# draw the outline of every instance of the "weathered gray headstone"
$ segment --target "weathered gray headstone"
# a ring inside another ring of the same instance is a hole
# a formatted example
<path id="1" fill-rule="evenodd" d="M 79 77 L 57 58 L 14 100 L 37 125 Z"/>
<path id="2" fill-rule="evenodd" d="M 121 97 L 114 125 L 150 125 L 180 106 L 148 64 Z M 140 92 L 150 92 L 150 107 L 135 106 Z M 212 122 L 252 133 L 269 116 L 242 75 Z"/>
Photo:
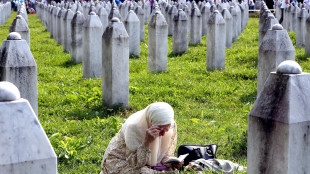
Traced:
<path id="1" fill-rule="evenodd" d="M 124 25 L 129 36 L 129 54 L 137 57 L 140 56 L 140 22 L 137 16 L 133 10 L 130 10 L 128 13 L 127 17 L 124 21 Z"/>
<path id="2" fill-rule="evenodd" d="M 238 4 L 241 14 L 241 32 L 245 29 L 246 25 L 246 21 L 244 13 L 246 13 L 245 10 L 244 6 L 242 4 Z"/>
<path id="3" fill-rule="evenodd" d="M 54 12 L 53 16 L 54 14 L 53 27 L 53 35 L 54 39 L 58 42 L 57 43 L 59 42 L 57 41 L 59 33 L 58 32 L 58 23 L 59 25 L 58 19 L 58 15 L 61 9 L 58 7 L 52 12 Z"/>
<path id="4" fill-rule="evenodd" d="M 240 7 L 237 5 L 235 5 L 235 7 L 237 15 L 237 20 L 235 21 L 237 25 L 238 36 L 239 35 L 240 35 L 242 31 L 241 30 L 242 26 L 241 19 L 242 21 L 242 16 Z"/>
<path id="5" fill-rule="evenodd" d="M 189 44 L 192 45 L 200 44 L 201 43 L 202 29 L 202 21 L 201 14 L 197 6 L 192 6 L 195 8 L 192 8 L 190 18 L 192 19 L 190 20 L 191 24 L 189 33 Z"/>
<path id="6" fill-rule="evenodd" d="M 27 12 L 24 10 L 19 10 L 17 14 L 17 15 L 21 15 L 25 20 L 28 25 L 28 21 Z"/>
<path id="7" fill-rule="evenodd" d="M 267 31 L 273 27 L 271 26 L 275 26 L 273 25 L 278 24 L 278 21 L 277 20 L 272 13 L 268 13 L 268 15 L 265 20 L 263 26 L 260 28 L 259 33 L 259 45 L 260 45 Z"/>
<path id="8" fill-rule="evenodd" d="M 208 21 L 210 17 L 211 13 L 210 11 L 210 7 L 206 5 L 205 4 L 202 8 L 201 12 L 202 24 L 202 35 L 205 36 L 207 35 L 207 29 Z"/>
<path id="9" fill-rule="evenodd" d="M 108 21 L 108 14 L 105 8 L 104 7 L 100 7 L 102 8 L 99 8 L 98 12 L 98 16 L 100 19 L 103 29 L 102 31 L 104 32 L 106 28 L 107 27 L 109 22 Z"/>
<path id="10" fill-rule="evenodd" d="M 12 83 L 18 87 L 23 98 L 27 99 L 30 103 L 37 116 L 38 114 L 38 99 L 37 76 L 37 66 L 33 56 L 27 43 L 25 40 L 21 40 L 21 36 L 15 32 L 13 32 L 8 35 L 7 40 L 4 40 L 0 48 L 0 73 L 0 81 L 8 81 Z"/>
<path id="11" fill-rule="evenodd" d="M 103 104 L 109 107 L 120 104 L 123 107 L 128 107 L 129 103 L 129 37 L 123 24 L 116 18 L 112 18 L 110 25 L 106 29 L 102 37 L 102 61 L 104 62 L 102 65 L 102 94 Z"/>
<path id="12" fill-rule="evenodd" d="M 54 21 L 54 17 L 53 13 L 54 15 L 54 10 L 55 10 L 57 9 L 53 7 L 55 6 L 50 6 L 49 15 L 49 19 L 48 24 L 49 22 L 48 26 L 48 30 L 50 33 L 50 37 L 53 38 L 54 38 L 53 34 L 54 36 L 53 29 Z"/>
<path id="13" fill-rule="evenodd" d="M 71 34 L 71 24 L 74 14 L 71 10 L 72 9 L 68 9 L 65 13 L 64 18 L 64 34 L 63 38 L 64 36 L 63 51 L 66 52 L 70 52 L 71 50 L 71 41 L 72 43 Z"/>
<path id="14" fill-rule="evenodd" d="M 24 19 L 21 15 L 17 15 L 15 19 L 14 19 L 10 28 L 9 32 L 15 32 L 19 33 L 22 39 L 26 41 L 29 47 L 30 47 L 30 31 L 28 27 L 28 25 Z"/>
<path id="15" fill-rule="evenodd" d="M 177 14 L 174 17 L 174 24 L 173 43 L 173 53 L 182 53 L 188 50 L 188 30 L 187 25 L 188 19 L 186 13 L 181 9 L 179 9 Z"/>
<path id="16" fill-rule="evenodd" d="M 103 32 L 102 31 L 102 25 L 99 18 L 95 13 L 96 12 L 91 12 L 86 19 L 83 25 L 83 77 L 86 78 L 98 78 L 101 76 L 102 72 L 102 38 L 100 37 Z"/>
<path id="17" fill-rule="evenodd" d="M 308 101 L 310 101 L 310 75 L 307 73 L 302 73 L 301 68 L 295 61 L 285 61 L 279 65 L 276 72 L 270 73 L 262 91 L 256 100 L 249 114 L 248 123 L 247 163 L 247 173 L 277 173 L 286 174 L 309 173 L 310 169 L 309 160 L 310 162 L 310 133 L 309 135 L 310 119 L 309 115 L 310 111 Z"/>
<path id="18" fill-rule="evenodd" d="M 291 31 L 291 26 L 290 28 L 291 24 L 292 20 L 291 22 L 292 18 L 291 17 L 291 12 L 292 6 L 290 5 L 284 10 L 286 11 L 285 16 L 284 20 L 285 18 L 285 28 L 289 31 Z"/>
<path id="19" fill-rule="evenodd" d="M 306 20 L 308 17 L 309 16 L 307 10 L 304 8 L 303 8 L 298 15 L 297 20 L 296 37 L 296 47 L 300 47 L 299 48 L 305 47 L 305 43 L 306 29 Z"/>
<path id="20" fill-rule="evenodd" d="M 229 11 L 225 8 L 222 10 L 222 14 L 224 21 L 225 19 L 226 33 L 226 48 L 231 48 L 232 46 L 232 40 L 233 24 L 232 17 Z"/>
<path id="21" fill-rule="evenodd" d="M 145 40 L 144 33 L 145 35 L 144 20 L 145 14 L 144 16 L 144 11 L 139 5 L 135 10 L 135 12 L 139 19 L 140 23 L 140 41 L 144 41 Z"/>
<path id="22" fill-rule="evenodd" d="M 305 52 L 307 56 L 310 56 L 310 17 L 308 17 L 306 21 L 306 29 L 305 44 Z"/>
<path id="23" fill-rule="evenodd" d="M 57 17 L 58 19 L 57 28 L 58 33 L 57 37 L 58 35 L 57 43 L 61 45 L 65 44 L 64 43 L 64 31 L 65 25 L 64 18 L 66 10 L 67 9 L 62 8 L 59 12 Z"/>
<path id="24" fill-rule="evenodd" d="M 122 20 L 122 18 L 120 14 L 118 9 L 115 7 L 113 7 L 110 12 L 109 17 L 108 15 L 109 23 L 112 19 L 112 18 L 116 17 L 117 18 L 121 20 Z"/>
<path id="25" fill-rule="evenodd" d="M 174 17 L 177 13 L 178 12 L 177 8 L 173 5 L 169 10 L 167 18 L 168 20 L 166 21 L 168 25 L 168 35 L 173 35 L 173 30 L 174 32 L 173 26 L 174 28 L 174 24 L 173 20 L 174 22 Z"/>
<path id="26" fill-rule="evenodd" d="M 79 11 L 77 12 L 76 12 L 72 20 L 71 25 L 71 61 L 75 63 L 79 63 L 82 62 L 83 58 L 83 29 L 84 19 L 85 21 L 83 14 Z"/>
<path id="27" fill-rule="evenodd" d="M 0 129 L 0 142 L 1 146 L 0 151 L 1 156 L 0 161 L 0 173 L 7 174 L 18 174 L 22 173 L 27 174 L 41 173 L 42 174 L 57 174 L 57 157 L 49 141 L 49 140 L 28 101 L 20 97 L 19 91 L 15 85 L 9 82 L 0 82 L 0 120 L 1 124 Z"/>
<path id="28" fill-rule="evenodd" d="M 144 20 L 144 24 L 147 24 L 149 20 L 150 16 L 150 10 L 151 12 L 150 7 L 151 9 L 150 4 L 150 3 L 151 2 L 147 1 L 143 4 L 142 8 L 144 9 L 144 16 L 145 14 Z"/>
<path id="29" fill-rule="evenodd" d="M 226 32 L 225 21 L 219 11 L 215 10 L 210 17 L 209 22 L 208 20 L 207 45 L 207 59 L 206 57 L 207 65 L 207 70 L 224 69 L 225 67 L 225 54 L 226 36 Z"/>
<path id="30" fill-rule="evenodd" d="M 168 39 L 168 26 L 163 16 L 160 11 L 156 11 L 152 17 L 148 25 L 148 71 L 151 72 L 157 72 L 166 71 L 167 69 Z"/>
<path id="31" fill-rule="evenodd" d="M 295 6 L 297 7 L 293 7 L 291 11 L 291 29 L 289 30 L 296 32 L 297 22 L 297 17 L 300 11 L 299 7 Z"/>
<path id="32" fill-rule="evenodd" d="M 238 36 L 237 21 L 236 23 L 237 19 L 237 15 L 236 8 L 234 6 L 230 6 L 229 10 L 232 16 L 232 22 L 233 20 L 232 25 L 232 41 L 234 42 L 238 40 Z"/>
<path id="33" fill-rule="evenodd" d="M 262 90 L 266 80 L 270 72 L 275 71 L 277 66 L 282 62 L 286 60 L 295 60 L 295 51 L 294 47 L 286 30 L 284 30 L 282 26 L 279 24 L 277 24 L 272 27 L 272 30 L 268 30 L 263 40 L 259 47 L 258 60 L 258 64 L 257 87 L 257 94 L 259 94 Z"/>

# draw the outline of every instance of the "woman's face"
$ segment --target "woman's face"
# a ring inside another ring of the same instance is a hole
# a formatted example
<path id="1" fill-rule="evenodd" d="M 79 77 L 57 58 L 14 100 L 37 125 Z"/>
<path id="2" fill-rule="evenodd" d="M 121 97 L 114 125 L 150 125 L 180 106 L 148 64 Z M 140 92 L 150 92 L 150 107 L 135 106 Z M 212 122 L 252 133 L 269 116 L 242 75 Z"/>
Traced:
<path id="1" fill-rule="evenodd" d="M 167 131 L 169 131 L 171 124 L 166 124 L 168 125 L 161 125 L 157 126 L 160 128 L 159 136 L 164 136 Z"/>

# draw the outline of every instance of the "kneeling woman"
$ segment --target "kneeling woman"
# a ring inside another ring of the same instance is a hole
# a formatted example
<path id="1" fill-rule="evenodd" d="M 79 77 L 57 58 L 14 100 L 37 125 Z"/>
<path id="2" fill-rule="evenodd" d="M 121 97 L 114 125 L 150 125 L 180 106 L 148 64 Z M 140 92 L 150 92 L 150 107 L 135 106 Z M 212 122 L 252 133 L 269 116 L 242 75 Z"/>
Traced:
<path id="1" fill-rule="evenodd" d="M 102 163 L 102 174 L 110 174 L 115 173 L 119 174 L 128 173 L 145 173 L 149 174 L 158 171 L 168 171 L 173 167 L 181 167 L 182 163 L 173 165 L 165 163 L 170 156 L 173 156 L 176 147 L 177 139 L 177 128 L 174 119 L 174 113 L 173 109 L 169 104 L 162 102 L 158 102 L 150 105 L 143 110 L 137 112 L 132 115 L 126 120 L 121 129 L 117 134 L 110 142 L 105 152 Z"/>

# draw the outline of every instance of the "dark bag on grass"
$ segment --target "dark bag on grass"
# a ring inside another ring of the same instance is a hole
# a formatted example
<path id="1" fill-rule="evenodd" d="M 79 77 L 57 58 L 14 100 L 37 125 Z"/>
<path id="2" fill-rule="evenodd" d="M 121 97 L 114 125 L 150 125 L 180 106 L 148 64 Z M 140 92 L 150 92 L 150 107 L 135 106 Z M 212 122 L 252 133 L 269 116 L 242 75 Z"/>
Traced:
<path id="1" fill-rule="evenodd" d="M 216 158 L 217 145 L 215 144 L 210 144 L 206 145 L 182 145 L 179 147 L 177 152 L 178 156 L 189 153 L 189 154 L 184 160 L 184 166 L 188 165 L 191 161 L 203 158 L 203 159 L 207 159 L 205 160 Z"/>

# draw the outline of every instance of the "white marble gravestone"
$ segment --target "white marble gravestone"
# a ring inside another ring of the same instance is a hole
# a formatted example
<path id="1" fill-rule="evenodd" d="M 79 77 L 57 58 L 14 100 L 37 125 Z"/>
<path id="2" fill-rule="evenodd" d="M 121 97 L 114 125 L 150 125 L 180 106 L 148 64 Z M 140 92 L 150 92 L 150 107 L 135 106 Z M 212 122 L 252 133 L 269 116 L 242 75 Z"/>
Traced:
<path id="1" fill-rule="evenodd" d="M 72 41 L 71 34 L 71 24 L 74 14 L 71 9 L 68 9 L 65 14 L 64 19 L 64 23 L 65 21 L 64 26 L 65 27 L 64 34 L 64 38 L 63 51 L 66 52 L 70 52 L 71 50 L 71 45 Z"/>
<path id="2" fill-rule="evenodd" d="M 257 94 L 259 94 L 263 88 L 265 82 L 270 72 L 275 71 L 277 66 L 282 62 L 286 60 L 295 60 L 295 49 L 286 30 L 284 30 L 282 26 L 279 24 L 275 24 L 272 28 L 271 30 L 268 30 L 260 46 L 259 47 L 258 60 L 258 64 L 257 87 Z"/>
<path id="3" fill-rule="evenodd" d="M 18 87 L 21 93 L 21 96 L 29 101 L 37 116 L 38 114 L 38 99 L 37 76 L 37 65 L 28 45 L 25 40 L 22 40 L 20 34 L 13 32 L 8 35 L 7 40 L 4 40 L 0 48 L 0 73 L 0 81 L 8 81 L 12 83 Z"/>
<path id="4" fill-rule="evenodd" d="M 129 37 L 124 26 L 118 18 L 113 18 L 103 34 L 102 39 L 102 62 L 104 62 L 102 65 L 102 94 L 103 104 L 109 107 L 120 104 L 124 108 L 128 107 L 129 103 Z"/>
<path id="5" fill-rule="evenodd" d="M 144 34 L 145 34 L 144 19 L 145 18 L 144 11 L 139 5 L 135 10 L 135 12 L 139 19 L 140 23 L 140 41 L 144 41 L 145 39 Z"/>
<path id="6" fill-rule="evenodd" d="M 168 46 L 168 26 L 165 20 L 163 15 L 161 14 L 160 10 L 157 10 L 152 16 L 148 26 L 148 71 L 151 72 L 157 72 L 166 71 L 167 69 Z"/>
<path id="7" fill-rule="evenodd" d="M 177 14 L 174 17 L 174 24 L 173 43 L 173 53 L 182 53 L 188 50 L 188 29 L 187 25 L 188 19 L 186 13 L 181 9 L 179 9 Z"/>
<path id="8" fill-rule="evenodd" d="M 307 19 L 309 15 L 307 10 L 304 8 L 303 8 L 298 15 L 297 19 L 296 36 L 296 47 L 303 48 L 301 47 L 305 47 L 305 43 L 306 29 L 306 19 Z"/>
<path id="9" fill-rule="evenodd" d="M 230 48 L 232 47 L 232 43 L 233 25 L 232 17 L 228 9 L 224 8 L 222 11 L 222 15 L 224 20 L 225 20 L 226 32 L 226 48 Z"/>
<path id="10" fill-rule="evenodd" d="M 129 36 L 129 54 L 134 56 L 139 57 L 140 55 L 140 23 L 139 19 L 133 10 L 130 10 L 127 15 L 126 19 L 124 21 L 124 25 Z"/>
<path id="11" fill-rule="evenodd" d="M 0 174 L 57 174 L 57 157 L 39 121 L 29 103 L 26 99 L 20 98 L 20 94 L 18 89 L 13 83 L 1 81 L 0 84 L 0 138 Z"/>
<path id="12" fill-rule="evenodd" d="M 82 62 L 83 58 L 83 25 L 85 20 L 83 14 L 79 11 L 77 12 L 76 12 L 71 22 L 71 61 L 75 63 L 79 63 Z"/>
<path id="13" fill-rule="evenodd" d="M 102 71 L 102 38 L 101 38 L 103 31 L 101 22 L 99 18 L 96 14 L 95 12 L 91 12 L 86 19 L 83 25 L 83 78 L 97 78 L 101 77 Z"/>
<path id="14" fill-rule="evenodd" d="M 30 48 L 30 31 L 28 25 L 24 19 L 21 15 L 17 15 L 15 19 L 13 21 L 9 31 L 12 32 L 16 32 L 20 34 L 22 39 L 27 41 L 25 42 L 29 43 L 28 44 Z"/>
<path id="15" fill-rule="evenodd" d="M 310 56 L 310 16 L 309 16 L 306 21 L 306 28 L 305 43 L 305 52 L 307 56 Z"/>
<path id="16" fill-rule="evenodd" d="M 225 21 L 219 11 L 215 10 L 210 17 L 208 22 L 207 43 L 207 55 L 206 60 L 207 64 L 206 68 L 207 70 L 224 69 L 225 67 L 225 58 L 226 38 L 226 30 Z"/>
<path id="17" fill-rule="evenodd" d="M 310 74 L 306 73 L 302 73 L 301 68 L 295 61 L 283 61 L 278 67 L 276 71 L 270 74 L 261 92 L 255 102 L 249 114 L 248 123 L 247 165 L 247 173 L 252 174 L 264 173 L 277 174 L 294 174 L 309 173 L 310 169 L 309 160 L 310 162 L 310 119 L 309 115 L 310 111 L 309 103 L 310 99 Z"/>
<path id="18" fill-rule="evenodd" d="M 192 45 L 201 44 L 202 28 L 202 20 L 200 11 L 196 5 L 195 4 L 191 10 L 190 19 L 191 25 L 190 23 L 189 40 L 189 44 Z"/>

